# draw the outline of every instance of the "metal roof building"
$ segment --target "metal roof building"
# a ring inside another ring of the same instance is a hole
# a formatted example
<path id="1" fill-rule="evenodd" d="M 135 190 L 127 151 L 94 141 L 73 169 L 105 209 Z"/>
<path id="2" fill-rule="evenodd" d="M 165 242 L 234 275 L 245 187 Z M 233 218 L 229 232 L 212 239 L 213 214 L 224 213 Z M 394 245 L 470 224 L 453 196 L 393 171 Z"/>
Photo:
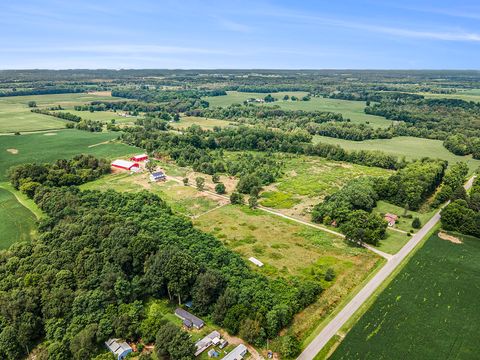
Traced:
<path id="1" fill-rule="evenodd" d="M 225 360 L 242 360 L 247 353 L 248 351 L 245 345 L 244 344 L 240 344 L 222 359 Z"/>
<path id="2" fill-rule="evenodd" d="M 114 355 L 118 360 L 123 360 L 128 354 L 132 352 L 132 348 L 124 341 L 120 341 L 119 339 L 110 339 L 105 342 L 105 344 L 107 347 Z"/>
<path id="3" fill-rule="evenodd" d="M 188 327 L 187 323 L 197 329 L 201 329 L 204 325 L 204 321 L 200 319 L 187 311 L 180 308 L 175 309 L 175 315 L 181 319 L 183 320 L 184 324 Z"/>

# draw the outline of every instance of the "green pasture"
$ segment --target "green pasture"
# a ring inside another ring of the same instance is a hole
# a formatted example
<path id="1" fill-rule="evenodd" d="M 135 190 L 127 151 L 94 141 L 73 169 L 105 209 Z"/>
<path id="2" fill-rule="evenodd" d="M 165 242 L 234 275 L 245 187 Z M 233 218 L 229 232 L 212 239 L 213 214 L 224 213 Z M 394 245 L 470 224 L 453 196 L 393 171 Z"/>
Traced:
<path id="1" fill-rule="evenodd" d="M 461 235 L 453 234 L 461 239 L 462 243 L 457 244 L 441 239 L 436 235 L 431 236 L 385 290 L 380 294 L 371 307 L 352 328 L 330 359 L 334 360 L 347 359 L 427 359 L 478 359 L 478 325 L 480 321 L 480 311 L 478 311 L 478 299 L 480 295 L 480 286 L 477 280 L 480 270 L 480 239 Z"/>
<path id="2" fill-rule="evenodd" d="M 480 89 L 470 89 L 468 90 L 459 90 L 458 89 L 456 93 L 449 94 L 445 94 L 423 93 L 419 93 L 427 98 L 438 98 L 459 99 L 469 101 L 480 102 Z"/>
<path id="3" fill-rule="evenodd" d="M 51 162 L 60 158 L 69 158 L 81 153 L 92 154 L 99 157 L 112 158 L 119 156 L 127 156 L 141 151 L 134 147 L 115 141 L 119 134 L 114 132 L 104 133 L 92 133 L 84 131 L 69 129 L 53 132 L 25 134 L 17 136 L 13 135 L 6 135 L 0 136 L 0 181 L 6 180 L 6 172 L 9 167 L 23 163 L 36 162 Z"/>
<path id="4" fill-rule="evenodd" d="M 51 116 L 33 113 L 27 105 L 29 101 L 36 101 L 38 108 L 43 108 L 56 105 L 60 105 L 65 108 L 73 108 L 73 106 L 97 100 L 110 100 L 119 99 L 110 96 L 82 93 L 77 93 L 73 94 L 34 95 L 28 96 L 22 96 L 0 97 L 0 133 L 40 131 L 42 130 L 61 129 L 65 128 L 66 121 Z"/>
<path id="5" fill-rule="evenodd" d="M 397 137 L 390 139 L 380 139 L 360 141 L 345 140 L 315 135 L 313 141 L 315 143 L 325 143 L 338 145 L 347 150 L 379 150 L 392 155 L 400 157 L 404 156 L 407 160 L 418 159 L 425 157 L 438 158 L 446 160 L 450 163 L 455 163 L 461 161 L 466 162 L 472 172 L 480 166 L 480 160 L 476 160 L 469 156 L 459 156 L 455 155 L 444 148 L 442 140 L 435 140 L 412 137 Z"/>
<path id="6" fill-rule="evenodd" d="M 9 247 L 12 244 L 19 241 L 30 241 L 35 232 L 36 227 L 35 224 L 36 218 L 33 212 L 28 209 L 19 202 L 13 193 L 0 186 L 0 249 L 4 249 Z"/>
<path id="7" fill-rule="evenodd" d="M 73 106 L 71 107 L 66 107 L 64 112 L 67 112 L 81 117 L 82 119 L 99 121 L 103 122 L 110 123 L 113 118 L 117 124 L 122 124 L 126 123 L 127 124 L 134 123 L 138 118 L 142 118 L 142 116 L 130 116 L 128 117 L 122 116 L 119 114 L 124 112 L 120 111 L 118 112 L 108 111 L 97 111 L 93 112 L 87 111 L 80 111 L 74 110 Z"/>
<path id="8" fill-rule="evenodd" d="M 264 106 L 268 106 L 277 105 L 286 110 L 325 111 L 340 113 L 346 118 L 348 118 L 354 123 L 359 123 L 368 124 L 374 127 L 388 127 L 392 122 L 383 117 L 364 114 L 365 102 L 324 98 L 322 97 L 312 97 L 310 101 L 300 101 L 282 100 L 285 95 L 294 95 L 301 99 L 307 92 L 291 92 L 286 92 L 272 93 L 273 97 L 280 99 L 272 103 L 264 104 Z M 210 102 L 210 107 L 222 107 L 237 103 L 241 103 L 250 98 L 263 98 L 268 94 L 264 93 L 246 93 L 233 91 L 224 96 L 207 97 L 206 100 Z"/>
<path id="9" fill-rule="evenodd" d="M 206 118 L 189 116 L 182 116 L 179 122 L 171 122 L 170 124 L 173 128 L 178 129 L 185 129 L 193 125 L 199 125 L 203 129 L 211 130 L 215 127 L 225 127 L 230 125 L 230 122 L 223 120 Z"/>

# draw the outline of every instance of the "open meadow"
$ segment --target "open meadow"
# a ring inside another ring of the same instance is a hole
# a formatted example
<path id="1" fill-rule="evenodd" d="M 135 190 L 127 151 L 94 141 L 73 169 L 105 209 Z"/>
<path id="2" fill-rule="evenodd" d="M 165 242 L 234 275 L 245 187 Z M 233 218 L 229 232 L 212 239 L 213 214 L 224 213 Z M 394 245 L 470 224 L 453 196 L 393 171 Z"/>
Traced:
<path id="1" fill-rule="evenodd" d="M 380 116 L 370 115 L 364 113 L 365 103 L 366 102 L 334 99 L 319 97 L 313 97 L 308 101 L 299 101 L 283 100 L 284 95 L 296 96 L 300 99 L 308 93 L 304 92 L 284 92 L 272 93 L 272 96 L 279 100 L 271 103 L 263 104 L 267 106 L 277 105 L 286 110 L 324 111 L 340 113 L 346 118 L 350 119 L 353 123 L 364 124 L 368 124 L 374 127 L 387 127 L 391 125 L 392 121 Z M 231 91 L 225 96 L 217 96 L 204 98 L 210 103 L 210 107 L 224 107 L 232 104 L 241 103 L 250 98 L 263 98 L 268 94 L 264 93 L 248 93 Z"/>
<path id="2" fill-rule="evenodd" d="M 70 94 L 36 95 L 22 96 L 0 97 L 0 133 L 25 132 L 58 129 L 64 129 L 67 121 L 50 116 L 31 112 L 32 108 L 28 107 L 28 102 L 35 101 L 39 108 L 43 108 L 51 106 L 60 105 L 66 109 L 73 109 L 74 106 L 97 100 L 109 100 L 120 99 L 109 96 L 108 93 L 72 93 Z"/>
<path id="3" fill-rule="evenodd" d="M 0 188 L 0 250 L 8 248 L 13 243 L 21 241 L 30 241 L 35 232 L 36 227 L 35 224 L 36 218 L 33 213 L 19 202 L 13 193 L 1 187 Z"/>
<path id="4" fill-rule="evenodd" d="M 231 122 L 223 120 L 206 118 L 190 116 L 182 116 L 179 122 L 171 122 L 170 125 L 175 129 L 185 129 L 193 125 L 199 125 L 203 129 L 207 130 L 211 130 L 215 127 L 223 127 L 230 126 Z"/>
<path id="5" fill-rule="evenodd" d="M 460 243 L 442 239 L 437 235 L 432 235 L 385 290 L 380 294 L 371 307 L 354 326 L 332 356 L 330 360 L 345 359 L 473 359 L 478 358 L 478 325 L 480 321 L 480 313 L 477 306 L 480 295 L 480 286 L 476 280 L 480 271 L 480 239 L 456 234 L 452 234 Z"/>
<path id="6" fill-rule="evenodd" d="M 264 266 L 260 268 L 250 263 L 252 268 L 270 277 L 282 277 L 295 276 L 305 280 L 319 281 L 325 290 L 316 302 L 297 315 L 290 328 L 301 340 L 309 336 L 323 319 L 359 284 L 383 261 L 376 255 L 363 248 L 351 245 L 341 238 L 280 217 L 260 210 L 252 210 L 245 206 L 236 206 L 228 205 L 210 212 L 194 220 L 195 226 L 216 236 L 228 247 L 242 255 L 247 260 L 251 255 L 263 262 Z M 333 268 L 336 276 L 333 282 L 325 281 L 325 275 L 328 268 Z"/>
<path id="7" fill-rule="evenodd" d="M 347 140 L 315 135 L 313 141 L 315 143 L 325 143 L 338 145 L 347 150 L 379 150 L 392 155 L 400 157 L 404 156 L 407 160 L 418 159 L 425 157 L 436 158 L 447 160 L 450 164 L 462 161 L 467 162 L 471 173 L 480 166 L 480 160 L 473 159 L 472 156 L 461 156 L 455 155 L 447 150 L 443 145 L 442 140 L 436 140 L 412 137 L 397 137 L 390 139 L 381 139 L 358 141 Z"/>
<path id="8" fill-rule="evenodd" d="M 11 135 L 6 135 L 0 136 L 0 181 L 6 180 L 6 172 L 9 167 L 19 164 L 33 162 L 51 162 L 61 158 L 69 158 L 79 154 L 91 154 L 109 159 L 115 157 L 132 155 L 140 150 L 134 147 L 115 141 L 119 134 L 112 132 L 93 133 L 79 130 L 69 129 L 59 131 L 40 133 L 25 134 L 17 136 Z"/>
<path id="9" fill-rule="evenodd" d="M 318 157 L 308 156 L 295 156 L 286 154 L 284 162 L 285 166 L 284 175 L 273 184 L 266 187 L 261 194 L 260 202 L 263 206 L 274 208 L 283 212 L 288 215 L 304 218 L 306 220 L 310 220 L 310 211 L 313 206 L 322 200 L 325 196 L 333 193 L 341 188 L 349 181 L 355 178 L 363 176 L 387 176 L 392 173 L 391 171 L 375 167 L 370 167 L 343 162 L 333 161 Z"/>

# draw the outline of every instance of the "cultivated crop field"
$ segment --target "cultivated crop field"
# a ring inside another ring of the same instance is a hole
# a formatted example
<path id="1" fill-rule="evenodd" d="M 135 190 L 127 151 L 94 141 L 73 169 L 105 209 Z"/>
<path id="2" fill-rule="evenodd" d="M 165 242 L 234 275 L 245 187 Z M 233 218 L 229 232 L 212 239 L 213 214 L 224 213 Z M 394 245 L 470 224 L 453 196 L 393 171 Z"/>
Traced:
<path id="1" fill-rule="evenodd" d="M 35 231 L 35 225 L 36 217 L 32 212 L 21 204 L 11 192 L 0 187 L 0 249 L 5 249 L 15 242 L 24 241 L 30 241 Z"/>
<path id="2" fill-rule="evenodd" d="M 261 204 L 265 206 L 274 208 L 280 210 L 286 214 L 310 220 L 309 212 L 312 206 L 320 202 L 323 197 L 337 191 L 349 181 L 357 177 L 364 176 L 388 176 L 392 171 L 379 168 L 365 166 L 342 162 L 333 161 L 318 157 L 302 156 L 292 156 L 286 155 L 284 160 L 285 166 L 284 175 L 275 183 L 265 188 L 261 195 Z"/>
<path id="3" fill-rule="evenodd" d="M 372 306 L 355 325 L 334 353 L 330 359 L 472 359 L 478 358 L 478 325 L 480 321 L 480 313 L 478 309 L 478 299 L 480 295 L 480 286 L 477 280 L 480 272 L 480 239 L 461 235 L 452 234 L 462 240 L 461 245 L 441 239 L 436 235 L 431 236 L 388 287 L 381 293 Z"/>
<path id="4" fill-rule="evenodd" d="M 437 158 L 446 160 L 450 163 L 455 163 L 461 161 L 466 162 L 469 166 L 471 173 L 480 166 L 480 160 L 476 160 L 469 156 L 457 156 L 447 150 L 442 144 L 442 140 L 436 140 L 412 137 L 397 137 L 390 139 L 380 139 L 360 141 L 356 141 L 346 140 L 315 135 L 313 141 L 317 143 L 319 142 L 331 144 L 336 144 L 348 150 L 378 150 L 400 157 L 405 156 L 406 160 L 417 159 L 424 157 Z"/>
<path id="5" fill-rule="evenodd" d="M 73 106 L 97 100 L 108 100 L 119 99 L 110 96 L 106 93 L 94 93 L 90 94 L 84 93 L 75 93 L 71 94 L 37 95 L 25 96 L 0 97 L 0 133 L 21 132 L 35 131 L 57 129 L 64 129 L 67 121 L 50 116 L 30 112 L 32 111 L 27 105 L 29 101 L 35 101 L 38 107 L 42 108 L 50 106 L 59 105 L 65 108 L 73 108 Z"/>
<path id="6" fill-rule="evenodd" d="M 6 172 L 9 167 L 19 164 L 33 162 L 51 162 L 61 158 L 69 158 L 82 153 L 95 155 L 99 157 L 111 158 L 119 156 L 128 156 L 140 151 L 134 147 L 113 141 L 118 137 L 118 133 L 92 133 L 84 131 L 70 129 L 53 132 L 25 134 L 19 136 L 9 135 L 0 136 L 0 181 L 6 180 Z"/>
<path id="7" fill-rule="evenodd" d="M 285 95 L 296 96 L 300 99 L 308 93 L 304 92 L 293 92 L 284 92 L 272 93 L 272 96 L 280 100 L 270 103 L 264 105 L 269 106 L 277 105 L 286 110 L 294 110 L 315 111 L 315 110 L 341 113 L 345 118 L 349 118 L 354 123 L 367 123 L 374 127 L 387 127 L 391 125 L 392 121 L 380 116 L 369 115 L 364 113 L 365 103 L 360 101 L 355 101 L 334 99 L 319 97 L 312 97 L 310 101 L 286 101 L 282 100 Z M 250 98 L 263 98 L 268 94 L 264 93 L 246 93 L 233 91 L 224 96 L 207 97 L 206 100 L 209 101 L 211 107 L 221 106 L 222 107 L 237 103 L 241 103 Z"/>

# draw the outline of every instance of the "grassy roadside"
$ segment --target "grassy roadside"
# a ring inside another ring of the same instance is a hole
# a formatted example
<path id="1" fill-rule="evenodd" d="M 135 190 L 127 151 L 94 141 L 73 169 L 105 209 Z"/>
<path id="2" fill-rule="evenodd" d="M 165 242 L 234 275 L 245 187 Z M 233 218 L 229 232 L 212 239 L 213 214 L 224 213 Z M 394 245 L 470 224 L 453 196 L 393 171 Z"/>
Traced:
<path id="1" fill-rule="evenodd" d="M 313 340 L 323 329 L 351 300 L 377 273 L 386 263 L 386 260 L 380 257 L 371 273 L 367 276 L 350 292 L 350 294 L 343 299 L 338 306 L 335 307 L 335 310 L 330 313 L 305 339 L 303 339 L 301 346 L 302 350 L 306 348 Z"/>
<path id="2" fill-rule="evenodd" d="M 355 324 L 367 311 L 374 303 L 380 294 L 388 287 L 391 282 L 403 269 L 420 248 L 421 249 L 426 242 L 434 233 L 440 229 L 440 223 L 438 223 L 423 237 L 421 241 L 391 274 L 382 283 L 369 298 L 354 314 L 344 325 L 340 330 L 326 345 L 322 350 L 314 359 L 317 360 L 323 360 L 328 358 L 340 344 L 343 339 L 350 330 Z"/>
<path id="3" fill-rule="evenodd" d="M 17 190 L 8 182 L 0 182 L 0 188 L 4 189 L 8 191 L 14 195 L 19 203 L 21 204 L 33 213 L 37 219 L 37 220 L 41 218 L 43 215 L 43 213 L 33 200 L 28 198 L 26 195 Z"/>

